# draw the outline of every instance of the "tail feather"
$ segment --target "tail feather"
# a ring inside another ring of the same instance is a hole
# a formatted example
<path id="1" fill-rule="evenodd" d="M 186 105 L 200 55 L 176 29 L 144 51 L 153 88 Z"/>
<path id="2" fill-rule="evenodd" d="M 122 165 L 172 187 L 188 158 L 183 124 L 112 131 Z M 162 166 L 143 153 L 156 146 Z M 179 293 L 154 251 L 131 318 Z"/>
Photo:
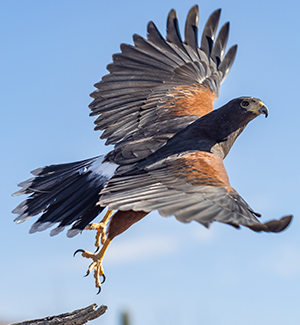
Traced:
<path id="1" fill-rule="evenodd" d="M 47 193 L 57 186 L 62 180 L 68 180 L 67 177 L 75 173 L 80 174 L 81 169 L 83 171 L 100 157 L 96 157 L 78 162 L 47 166 L 33 170 L 31 173 L 35 176 L 40 176 L 38 183 L 36 177 L 31 178 L 17 185 L 24 188 L 14 193 L 13 196 L 25 194 L 29 194 L 33 192 L 31 187 L 34 186 L 34 192 L 43 192 Z"/>
<path id="2" fill-rule="evenodd" d="M 38 220 L 33 224 L 30 230 L 31 233 L 44 230 L 58 223 L 58 227 L 51 231 L 50 235 L 55 235 L 62 231 L 67 226 L 72 225 L 72 227 L 68 232 L 68 236 L 72 237 L 85 228 L 104 208 L 97 204 L 99 200 L 99 194 L 109 178 L 113 175 L 116 166 L 105 166 L 109 163 L 102 163 L 104 156 L 100 156 L 78 162 L 48 166 L 36 169 L 32 173 L 35 177 L 18 184 L 23 188 L 12 195 L 30 194 L 29 198 L 17 206 L 12 212 L 20 215 L 14 220 L 18 223 L 22 222 L 38 214 L 42 214 Z"/>

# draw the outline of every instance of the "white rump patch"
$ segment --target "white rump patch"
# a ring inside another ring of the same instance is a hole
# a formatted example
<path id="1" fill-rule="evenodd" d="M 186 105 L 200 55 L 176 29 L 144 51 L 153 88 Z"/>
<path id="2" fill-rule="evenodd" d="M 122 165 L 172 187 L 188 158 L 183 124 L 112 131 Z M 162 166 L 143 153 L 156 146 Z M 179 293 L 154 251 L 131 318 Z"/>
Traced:
<path id="1" fill-rule="evenodd" d="M 88 169 L 88 171 L 92 171 L 91 172 L 103 177 L 107 178 L 107 179 L 111 178 L 114 174 L 118 166 L 117 164 L 107 162 L 103 163 L 104 156 L 102 155 L 93 163 L 91 165 Z"/>

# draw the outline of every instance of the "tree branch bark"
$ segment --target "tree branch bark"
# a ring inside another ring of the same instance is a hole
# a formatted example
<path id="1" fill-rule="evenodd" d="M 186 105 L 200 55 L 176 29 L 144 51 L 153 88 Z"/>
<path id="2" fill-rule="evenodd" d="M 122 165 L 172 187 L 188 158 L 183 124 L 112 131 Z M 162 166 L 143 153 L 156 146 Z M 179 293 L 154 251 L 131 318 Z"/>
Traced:
<path id="1" fill-rule="evenodd" d="M 51 316 L 41 319 L 32 320 L 10 324 L 13 325 L 54 325 L 58 324 L 73 325 L 79 325 L 87 323 L 89 321 L 97 318 L 104 314 L 108 306 L 102 305 L 98 308 L 97 304 L 93 304 L 89 306 L 81 309 L 79 309 L 69 313 L 66 313 L 55 316 Z"/>

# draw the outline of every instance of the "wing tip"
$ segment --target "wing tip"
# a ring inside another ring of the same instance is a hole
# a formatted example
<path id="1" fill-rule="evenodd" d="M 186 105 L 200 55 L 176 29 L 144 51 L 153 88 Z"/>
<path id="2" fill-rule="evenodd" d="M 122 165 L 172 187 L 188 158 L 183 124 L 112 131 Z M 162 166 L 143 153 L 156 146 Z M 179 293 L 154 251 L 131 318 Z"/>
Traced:
<path id="1" fill-rule="evenodd" d="M 188 17 L 193 14 L 199 14 L 199 7 L 197 3 L 196 5 L 192 6 L 188 13 Z"/>
<path id="2" fill-rule="evenodd" d="M 168 18 L 172 19 L 177 18 L 177 13 L 175 9 L 173 8 L 172 8 L 169 13 L 168 16 Z"/>
<path id="3" fill-rule="evenodd" d="M 212 12 L 211 16 L 216 15 L 216 17 L 220 18 L 221 12 L 222 12 L 222 8 L 220 8 L 216 9 L 216 10 Z"/>
<path id="4" fill-rule="evenodd" d="M 291 222 L 293 217 L 292 215 L 287 215 L 289 216 L 285 216 L 278 220 L 272 220 L 268 222 L 262 224 L 258 224 L 251 226 L 249 226 L 250 229 L 257 232 L 261 232 L 261 231 L 265 232 L 278 233 L 284 230 L 289 226 Z"/>

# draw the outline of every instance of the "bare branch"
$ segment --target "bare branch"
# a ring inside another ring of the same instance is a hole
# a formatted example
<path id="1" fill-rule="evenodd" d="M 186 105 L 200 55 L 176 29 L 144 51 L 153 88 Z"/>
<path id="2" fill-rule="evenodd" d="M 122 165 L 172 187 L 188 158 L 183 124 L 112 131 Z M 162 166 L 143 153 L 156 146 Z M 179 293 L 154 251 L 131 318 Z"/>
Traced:
<path id="1" fill-rule="evenodd" d="M 43 319 L 39 319 L 26 321 L 12 324 L 13 325 L 54 325 L 58 324 L 73 325 L 79 325 L 87 323 L 89 321 L 97 318 L 104 314 L 108 306 L 102 305 L 98 308 L 97 304 L 93 304 L 89 306 L 81 309 L 79 309 L 69 313 L 66 313 L 55 316 L 50 316 Z"/>

